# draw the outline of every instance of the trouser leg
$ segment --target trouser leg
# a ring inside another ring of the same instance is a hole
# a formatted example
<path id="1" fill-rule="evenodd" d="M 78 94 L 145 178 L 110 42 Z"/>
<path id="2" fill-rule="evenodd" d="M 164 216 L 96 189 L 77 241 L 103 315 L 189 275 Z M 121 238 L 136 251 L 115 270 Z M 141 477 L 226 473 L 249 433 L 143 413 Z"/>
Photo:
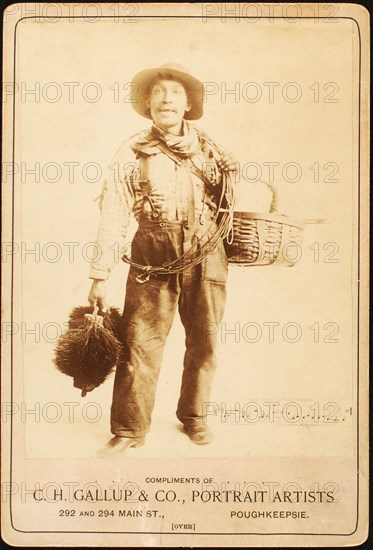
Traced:
<path id="1" fill-rule="evenodd" d="M 150 425 L 160 367 L 166 338 L 170 330 L 174 316 L 178 297 L 177 281 L 175 276 L 164 277 L 160 280 L 154 279 L 143 284 L 139 284 L 135 279 L 136 272 L 131 269 L 128 277 L 123 318 L 123 336 L 124 350 L 123 355 L 117 367 L 114 384 L 113 399 L 111 413 L 111 431 L 116 435 L 130 437 L 138 437 L 147 433 Z"/>
<path id="2" fill-rule="evenodd" d="M 179 302 L 179 309 L 182 322 L 185 328 L 186 336 L 186 348 L 180 396 L 176 413 L 179 420 L 187 427 L 199 426 L 203 424 L 204 403 L 209 403 L 212 385 L 217 362 L 216 354 L 217 342 L 217 326 L 222 320 L 226 298 L 226 288 L 224 283 L 198 278 L 182 290 Z"/>

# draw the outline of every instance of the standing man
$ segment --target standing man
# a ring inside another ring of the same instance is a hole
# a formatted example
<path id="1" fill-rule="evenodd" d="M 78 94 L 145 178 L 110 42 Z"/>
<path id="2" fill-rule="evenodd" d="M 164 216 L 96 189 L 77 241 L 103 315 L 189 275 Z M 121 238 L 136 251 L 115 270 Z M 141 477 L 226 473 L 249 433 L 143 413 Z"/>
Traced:
<path id="1" fill-rule="evenodd" d="M 136 112 L 153 122 L 151 129 L 139 133 L 125 142 L 117 153 L 114 166 L 118 167 L 106 181 L 101 198 L 101 216 L 97 238 L 100 257 L 92 264 L 90 276 L 93 280 L 88 302 L 105 310 L 105 284 L 115 264 L 115 250 L 119 244 L 120 255 L 124 253 L 126 234 L 131 214 L 135 216 L 139 226 L 131 246 L 131 265 L 127 281 L 123 321 L 123 354 L 117 366 L 111 411 L 111 430 L 114 436 L 100 452 L 101 456 L 118 455 L 128 448 L 142 445 L 149 429 L 164 346 L 177 308 L 186 333 L 184 364 L 181 389 L 176 414 L 189 438 L 196 444 L 211 443 L 212 435 L 203 418 L 203 403 L 209 401 L 216 360 L 217 337 L 210 328 L 222 322 L 226 296 L 227 261 L 222 241 L 200 261 L 188 261 L 197 258 L 204 245 L 216 232 L 217 226 L 215 221 L 221 193 L 223 177 L 236 170 L 236 163 L 231 154 L 220 151 L 206 134 L 187 121 L 201 118 L 203 111 L 204 86 L 180 65 L 167 64 L 160 67 L 142 71 L 133 78 L 135 92 L 132 105 Z M 181 269 L 174 270 L 175 261 Z"/>

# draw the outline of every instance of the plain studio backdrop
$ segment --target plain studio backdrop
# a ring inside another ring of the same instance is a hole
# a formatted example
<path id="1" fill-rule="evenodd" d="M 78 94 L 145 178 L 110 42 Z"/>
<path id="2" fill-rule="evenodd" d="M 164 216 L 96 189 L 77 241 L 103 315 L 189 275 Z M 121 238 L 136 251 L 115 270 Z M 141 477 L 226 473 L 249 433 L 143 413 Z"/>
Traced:
<path id="1" fill-rule="evenodd" d="M 84 398 L 53 365 L 53 351 L 72 307 L 86 304 L 91 282 L 88 278 L 90 247 L 86 244 L 94 242 L 99 219 L 98 202 L 103 176 L 122 141 L 151 124 L 135 113 L 128 100 L 131 78 L 140 70 L 169 62 L 183 64 L 208 86 L 203 118 L 195 123 L 237 156 L 244 173 L 240 185 L 257 176 L 270 182 L 270 167 L 279 190 L 280 211 L 299 219 L 328 219 L 328 224 L 306 224 L 302 254 L 295 267 L 229 267 L 227 310 L 219 332 L 219 363 L 208 421 L 216 435 L 213 445 L 196 447 L 178 429 L 175 413 L 181 379 L 184 348 L 183 329 L 177 316 L 166 345 L 150 435 L 144 448 L 129 451 L 128 460 L 139 457 L 352 456 L 354 437 L 351 412 L 355 405 L 352 318 L 353 227 L 357 203 L 357 156 L 353 144 L 354 59 L 351 51 L 355 35 L 351 19 L 335 25 L 304 20 L 294 22 L 261 20 L 256 23 L 212 20 L 205 22 L 178 18 L 143 20 L 133 23 L 102 20 L 95 23 L 83 20 L 19 23 L 17 33 L 16 72 L 17 77 L 15 161 L 20 168 L 16 175 L 17 241 L 23 253 L 14 257 L 23 277 L 16 291 L 23 305 L 15 344 L 23 344 L 14 366 L 17 401 L 24 414 L 26 456 L 33 458 L 92 457 L 110 436 L 109 419 L 113 378 Z M 120 261 L 108 283 L 108 302 L 122 309 L 128 266 Z M 278 403 L 276 418 L 268 418 L 269 403 Z"/>

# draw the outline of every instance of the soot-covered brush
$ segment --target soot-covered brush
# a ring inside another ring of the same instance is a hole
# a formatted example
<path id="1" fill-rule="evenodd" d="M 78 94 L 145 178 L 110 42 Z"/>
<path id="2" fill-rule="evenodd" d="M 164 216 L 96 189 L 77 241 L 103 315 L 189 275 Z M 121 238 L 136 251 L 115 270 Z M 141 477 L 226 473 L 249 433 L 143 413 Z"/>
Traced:
<path id="1" fill-rule="evenodd" d="M 122 347 L 120 340 L 120 330 L 121 314 L 117 308 L 111 308 L 106 312 L 102 312 L 97 308 L 78 306 L 72 310 L 69 317 L 68 328 L 60 337 L 56 347 L 54 361 L 57 368 L 60 372 L 74 378 L 74 387 L 80 388 L 82 397 L 104 382 L 116 366 Z"/>

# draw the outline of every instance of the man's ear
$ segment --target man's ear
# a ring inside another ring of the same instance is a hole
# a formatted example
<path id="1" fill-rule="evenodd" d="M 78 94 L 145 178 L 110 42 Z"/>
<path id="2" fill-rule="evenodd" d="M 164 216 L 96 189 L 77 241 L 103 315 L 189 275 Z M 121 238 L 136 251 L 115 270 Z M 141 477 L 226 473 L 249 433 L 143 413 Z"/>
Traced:
<path id="1" fill-rule="evenodd" d="M 186 112 L 189 112 L 190 111 L 192 107 L 190 103 L 188 103 L 185 109 Z"/>

